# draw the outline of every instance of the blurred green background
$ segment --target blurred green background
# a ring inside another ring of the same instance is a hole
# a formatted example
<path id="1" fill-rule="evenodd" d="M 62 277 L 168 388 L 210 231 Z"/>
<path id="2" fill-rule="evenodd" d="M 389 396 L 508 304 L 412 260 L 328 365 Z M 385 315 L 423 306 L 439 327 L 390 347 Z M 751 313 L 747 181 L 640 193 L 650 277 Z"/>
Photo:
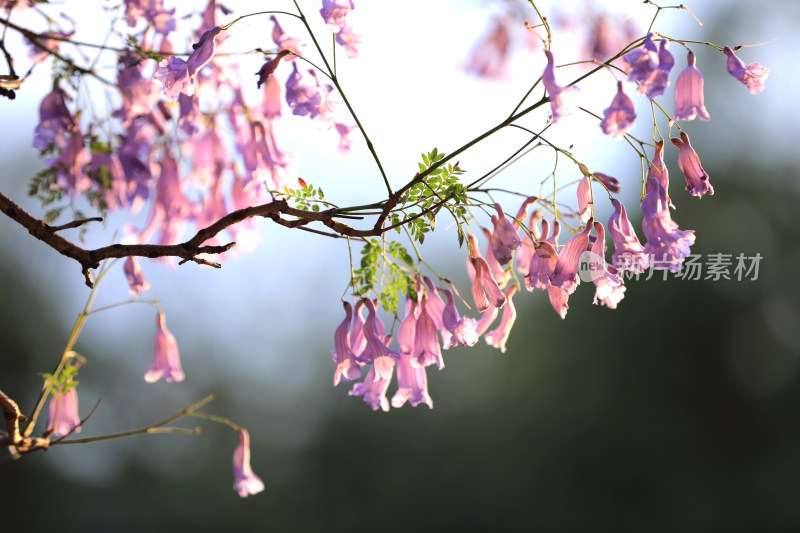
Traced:
<path id="1" fill-rule="evenodd" d="M 182 426 L 203 426 L 204 436 L 159 435 L 54 449 L 0 464 L 3 530 L 128 531 L 302 531 L 417 530 L 790 531 L 800 529 L 800 378 L 800 253 L 798 155 L 785 125 L 796 124 L 797 113 L 788 99 L 795 87 L 796 61 L 788 57 L 788 22 L 797 16 L 797 8 L 787 2 L 756 6 L 730 3 L 718 11 L 705 4 L 703 40 L 726 43 L 778 37 L 779 43 L 747 52 L 747 58 L 773 68 L 765 92 L 754 97 L 719 68 L 702 68 L 720 57 L 698 54 L 713 122 L 686 126 L 717 193 L 699 200 L 687 196 L 673 151 L 668 149 L 676 222 L 698 234 L 693 252 L 763 255 L 756 281 L 629 281 L 626 297 L 615 312 L 590 304 L 593 288 L 583 283 L 572 297 L 568 319 L 560 321 L 542 294 L 515 296 L 519 316 L 505 355 L 484 346 L 445 351 L 446 370 L 428 372 L 435 409 L 405 407 L 375 414 L 342 387 L 330 389 L 332 332 L 340 317 L 311 307 L 305 313 L 273 296 L 278 281 L 267 271 L 263 288 L 243 283 L 235 262 L 219 272 L 181 270 L 165 274 L 164 280 L 186 277 L 165 297 L 169 326 L 178 339 L 189 379 L 183 384 L 145 384 L 141 379 L 151 350 L 153 313 L 148 308 L 90 322 L 76 349 L 91 360 L 81 372 L 81 415 L 101 396 L 101 407 L 81 436 L 126 430 L 160 420 L 212 392 L 218 397 L 206 411 L 228 416 L 251 430 L 253 470 L 266 482 L 265 493 L 241 501 L 232 490 L 231 456 L 238 439 L 230 429 L 188 418 Z M 52 368 L 86 295 L 77 269 L 6 222 L 0 222 L 4 253 L 0 255 L 0 387 L 28 411 L 39 386 L 37 374 Z M 297 292 L 310 303 L 323 279 L 298 280 Z M 7 165 L 5 176 L 31 175 L 36 164 L 25 160 Z M 1 183 L 5 193 L 23 198 L 25 183 Z M 289 347 L 279 333 L 281 320 L 293 322 Z M 240 318 L 238 326 L 214 327 L 232 313 Z M 197 296 L 215 283 L 222 292 Z M 124 282 L 117 279 L 115 296 L 119 300 Z M 326 269 L 329 260 L 317 259 L 317 269 Z M 460 255 L 450 270 L 461 269 Z"/>

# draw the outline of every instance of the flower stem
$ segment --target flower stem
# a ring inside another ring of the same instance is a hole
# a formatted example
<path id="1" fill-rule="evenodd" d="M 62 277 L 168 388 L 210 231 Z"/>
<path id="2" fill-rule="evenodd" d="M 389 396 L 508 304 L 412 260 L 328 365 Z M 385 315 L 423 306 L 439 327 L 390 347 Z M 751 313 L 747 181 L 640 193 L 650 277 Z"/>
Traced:
<path id="1" fill-rule="evenodd" d="M 334 69 L 332 69 L 301 9 L 296 0 L 293 1 L 300 14 L 298 18 L 302 21 L 312 41 L 330 74 L 330 78 L 341 96 L 366 142 L 369 150 L 378 167 L 390 197 L 393 193 L 388 178 L 373 145 L 341 86 L 340 85 Z"/>
<path id="2" fill-rule="evenodd" d="M 196 415 L 195 411 L 214 400 L 214 396 L 212 393 L 196 403 L 161 421 L 145 428 L 101 436 L 66 440 L 54 442 L 51 444 L 79 444 L 127 437 L 144 434 L 180 433 L 184 434 L 197 435 L 201 433 L 201 428 L 196 428 L 192 429 L 176 427 L 164 427 L 169 424 L 185 416 Z"/>

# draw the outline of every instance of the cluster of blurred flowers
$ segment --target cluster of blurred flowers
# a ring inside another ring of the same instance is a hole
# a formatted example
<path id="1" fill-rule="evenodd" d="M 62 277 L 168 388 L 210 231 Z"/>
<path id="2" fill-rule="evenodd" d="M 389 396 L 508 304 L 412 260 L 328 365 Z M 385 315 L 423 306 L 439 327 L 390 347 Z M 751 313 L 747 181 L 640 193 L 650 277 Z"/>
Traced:
<path id="1" fill-rule="evenodd" d="M 72 197 L 86 194 L 96 205 L 109 209 L 126 208 L 135 213 L 148 204 L 151 212 L 144 228 L 126 227 L 123 243 L 175 244 L 181 240 L 190 224 L 203 228 L 233 210 L 269 202 L 274 191 L 281 192 L 296 181 L 296 157 L 279 149 L 275 134 L 276 122 L 281 114 L 282 93 L 292 114 L 314 118 L 317 124 L 339 133 L 339 151 L 348 152 L 353 128 L 349 123 L 337 91 L 321 83 L 315 71 L 298 67 L 297 56 L 301 55 L 302 41 L 286 33 L 273 15 L 272 41 L 278 51 L 258 74 L 258 86 L 263 89 L 261 103 L 247 103 L 236 64 L 219 59 L 216 46 L 225 40 L 229 31 L 220 26 L 216 16 L 226 8 L 210 0 L 195 31 L 197 42 L 186 59 L 175 53 L 171 41 L 178 22 L 174 16 L 175 9 L 165 10 L 160 0 L 125 0 L 125 19 L 130 27 L 137 27 L 143 20 L 147 25 L 136 37 L 137 46 L 118 56 L 116 87 L 121 105 L 113 113 L 120 131 L 100 140 L 90 123 L 68 109 L 72 96 L 58 85 L 42 101 L 33 143 L 41 151 L 56 154 L 45 161 L 53 176 L 49 188 Z M 344 19 L 354 5 L 349 1 L 325 0 L 320 14 L 350 57 L 357 55 L 358 37 Z M 255 249 L 260 239 L 252 221 L 244 221 L 228 228 L 242 251 Z M 281 60 L 292 63 L 292 70 L 283 89 L 273 72 Z M 145 49 L 170 58 L 163 60 L 153 70 L 154 62 L 141 54 Z M 38 41 L 32 50 L 45 56 L 42 46 L 52 44 L 55 52 L 62 41 Z M 235 143 L 225 141 L 227 128 L 235 132 Z"/>
<path id="2" fill-rule="evenodd" d="M 352 126 L 348 125 L 335 89 L 321 84 L 315 71 L 298 68 L 296 58 L 301 55 L 302 41 L 287 34 L 273 15 L 271 37 L 278 52 L 258 73 L 258 89 L 263 86 L 261 103 L 246 103 L 236 65 L 217 60 L 217 45 L 225 39 L 226 30 L 218 24 L 217 14 L 230 12 L 214 0 L 209 0 L 196 31 L 197 42 L 186 59 L 175 53 L 170 40 L 178 25 L 174 9 L 166 10 L 160 0 L 125 0 L 125 20 L 132 29 L 144 22 L 146 27 L 132 41 L 138 45 L 119 55 L 115 81 L 121 103 L 113 114 L 121 131 L 99 142 L 90 122 L 68 108 L 72 97 L 58 84 L 42 99 L 32 145 L 44 153 L 56 154 L 44 162 L 53 172 L 52 190 L 74 197 L 90 192 L 95 204 L 108 209 L 126 208 L 135 213 L 148 204 L 151 210 L 145 228 L 126 227 L 123 243 L 174 244 L 180 242 L 190 223 L 203 228 L 233 210 L 271 201 L 273 193 L 294 182 L 296 161 L 277 147 L 274 129 L 281 112 L 281 92 L 293 114 L 309 117 L 340 134 L 339 151 L 349 151 Z M 153 363 L 144 376 L 145 381 L 184 381 L 176 339 L 166 328 L 164 313 L 158 309 Z M 81 430 L 76 383 L 70 379 L 54 388 L 50 401 L 47 429 L 53 436 L 65 436 Z M 345 19 L 354 6 L 351 0 L 324 0 L 320 15 L 348 57 L 356 57 L 360 39 Z M 234 454 L 235 490 L 243 497 L 263 491 L 264 485 L 250 467 L 249 433 L 239 428 L 240 443 Z M 30 41 L 32 61 L 38 65 L 59 49 L 75 32 L 52 32 Z M 135 256 L 127 258 L 123 267 L 132 295 L 139 296 L 150 287 Z M 247 252 L 258 244 L 258 235 L 251 220 L 228 229 Z M 272 74 L 281 60 L 291 62 L 293 70 L 283 89 Z M 0 9 L 21 11 L 34 7 L 35 2 L 7 0 L 0 2 Z M 168 57 L 155 67 L 140 51 L 151 50 Z M 223 141 L 225 122 L 235 133 L 235 143 Z"/>

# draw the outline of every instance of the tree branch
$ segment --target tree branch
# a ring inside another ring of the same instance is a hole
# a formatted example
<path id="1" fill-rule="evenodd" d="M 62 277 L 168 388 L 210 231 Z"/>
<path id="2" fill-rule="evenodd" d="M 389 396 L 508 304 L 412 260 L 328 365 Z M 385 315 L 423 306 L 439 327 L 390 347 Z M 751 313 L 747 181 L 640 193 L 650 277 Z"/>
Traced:
<path id="1" fill-rule="evenodd" d="M 378 236 L 395 226 L 384 228 L 377 225 L 365 230 L 358 229 L 334 219 L 340 216 L 337 208 L 314 212 L 290 207 L 286 200 L 280 199 L 269 203 L 233 211 L 207 227 L 200 230 L 186 242 L 170 245 L 148 244 L 115 244 L 91 250 L 84 249 L 61 236 L 56 232 L 72 227 L 77 227 L 91 219 L 75 221 L 59 226 L 51 226 L 27 212 L 0 191 L 0 211 L 27 229 L 31 235 L 65 256 L 75 260 L 81 265 L 87 286 L 92 287 L 94 282 L 89 269 L 96 269 L 104 259 L 138 256 L 150 258 L 177 257 L 181 259 L 180 264 L 191 262 L 221 268 L 220 264 L 197 256 L 203 254 L 221 254 L 231 249 L 236 243 L 203 246 L 204 242 L 208 241 L 230 226 L 250 218 L 263 217 L 285 227 L 305 230 L 331 237 L 367 237 Z M 306 227 L 310 222 L 319 222 L 331 229 L 333 233 L 324 232 Z M 291 219 L 284 218 L 280 215 L 295 217 Z M 343 215 L 347 218 L 357 218 L 351 215 Z"/>

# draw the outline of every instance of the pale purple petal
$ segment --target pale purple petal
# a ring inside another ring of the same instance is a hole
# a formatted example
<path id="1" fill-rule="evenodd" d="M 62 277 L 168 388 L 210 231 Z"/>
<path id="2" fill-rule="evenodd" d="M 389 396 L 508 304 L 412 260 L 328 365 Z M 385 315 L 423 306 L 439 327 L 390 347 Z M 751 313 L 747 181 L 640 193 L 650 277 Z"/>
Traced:
<path id="1" fill-rule="evenodd" d="M 76 386 L 69 386 L 70 382 L 68 379 L 67 384 L 68 388 L 65 392 L 60 390 L 53 393 L 50 399 L 48 415 L 47 430 L 52 430 L 54 436 L 63 436 L 73 433 L 77 433 L 81 431 L 78 407 L 78 402 Z"/>
<path id="2" fill-rule="evenodd" d="M 328 27 L 335 32 L 342 30 L 346 22 L 346 17 L 354 8 L 354 4 L 352 0 L 323 0 L 320 13 Z"/>
<path id="3" fill-rule="evenodd" d="M 619 80 L 617 93 L 609 107 L 604 110 L 604 118 L 599 125 L 605 134 L 610 135 L 617 139 L 623 136 L 633 127 L 636 116 L 633 100 L 624 92 L 622 82 Z"/>
<path id="4" fill-rule="evenodd" d="M 672 220 L 667 202 L 666 191 L 654 177 L 647 181 L 645 198 L 641 202 L 643 214 L 642 228 L 647 239 L 644 252 L 651 256 L 650 267 L 654 269 L 668 269 L 673 272 L 680 271 L 684 258 L 690 254 L 690 248 L 695 242 L 694 230 L 679 230 L 677 224 Z"/>
<path id="5" fill-rule="evenodd" d="M 516 311 L 512 301 L 512 297 L 516 291 L 516 285 L 509 285 L 504 292 L 506 299 L 506 304 L 503 310 L 503 314 L 500 323 L 496 329 L 485 333 L 484 338 L 489 345 L 499 349 L 502 353 L 506 353 L 506 343 L 516 318 Z"/>
<path id="6" fill-rule="evenodd" d="M 649 180 L 651 178 L 655 178 L 667 192 L 667 200 L 669 206 L 674 208 L 674 206 L 669 198 L 669 178 L 668 169 L 663 159 L 664 141 L 660 140 L 656 142 L 654 155 L 649 166 L 646 178 Z"/>
<path id="7" fill-rule="evenodd" d="M 233 454 L 234 490 L 243 498 L 250 495 L 254 495 L 264 490 L 264 485 L 261 479 L 253 473 L 250 462 L 250 441 L 249 434 L 246 429 L 240 428 L 238 431 L 240 442 Z"/>
<path id="8" fill-rule="evenodd" d="M 398 388 L 391 400 L 392 407 L 400 409 L 408 400 L 414 407 L 421 403 L 427 404 L 429 408 L 433 408 L 433 403 L 428 391 L 426 368 L 414 365 L 411 356 L 407 354 L 403 354 L 397 364 L 397 378 Z"/>
<path id="9" fill-rule="evenodd" d="M 444 327 L 451 333 L 455 343 L 467 346 L 472 346 L 478 342 L 478 336 L 476 332 L 477 326 L 477 320 L 467 317 L 460 317 L 453 298 L 452 292 L 448 289 L 441 289 L 446 297 L 447 303 L 444 309 L 443 316 Z"/>
<path id="10" fill-rule="evenodd" d="M 614 267 L 619 271 L 626 270 L 639 274 L 649 267 L 649 257 L 644 250 L 627 215 L 624 205 L 616 199 L 612 199 L 614 211 L 608 222 L 608 232 L 614 243 L 615 250 L 612 259 Z"/>
<path id="11" fill-rule="evenodd" d="M 123 268 L 123 270 L 129 285 L 129 291 L 131 295 L 139 297 L 144 291 L 148 291 L 151 286 L 145 278 L 141 267 L 136 257 L 131 256 L 126 259 Z"/>
<path id="12" fill-rule="evenodd" d="M 714 192 L 713 186 L 710 183 L 709 177 L 703 168 L 697 154 L 691 145 L 688 134 L 681 130 L 680 139 L 674 138 L 670 139 L 675 146 L 680 149 L 678 164 L 685 176 L 687 184 L 687 189 L 692 195 L 700 197 L 707 193 L 713 196 Z"/>
<path id="13" fill-rule="evenodd" d="M 710 116 L 704 105 L 704 98 L 703 89 L 704 83 L 702 75 L 699 70 L 695 67 L 695 55 L 689 50 L 687 59 L 688 65 L 680 75 L 676 83 L 675 92 L 675 109 L 674 120 L 693 120 L 696 116 L 703 120 L 710 120 Z"/>
<path id="14" fill-rule="evenodd" d="M 626 287 L 624 286 L 622 278 L 615 274 L 610 272 L 605 262 L 605 232 L 603 226 L 600 222 L 595 222 L 594 226 L 598 236 L 592 247 L 592 260 L 600 261 L 599 269 L 592 269 L 592 279 L 596 287 L 596 290 L 593 303 L 597 304 L 598 300 L 608 308 L 615 309 L 620 300 L 623 298 Z"/>
<path id="15" fill-rule="evenodd" d="M 494 231 L 491 235 L 490 241 L 493 255 L 500 265 L 504 265 L 509 263 L 513 257 L 512 252 L 519 246 L 521 242 L 518 236 L 517 231 L 513 224 L 507 219 L 500 205 L 496 203 L 493 205 L 498 215 L 491 217 L 494 227 Z"/>
<path id="16" fill-rule="evenodd" d="M 559 118 L 576 113 L 578 110 L 577 99 L 578 87 L 572 86 L 563 87 L 558 85 L 555 80 L 554 69 L 554 61 L 552 53 L 546 49 L 547 65 L 542 76 L 544 85 L 550 100 L 553 124 L 557 122 Z"/>
<path id="17" fill-rule="evenodd" d="M 380 409 L 388 413 L 389 409 L 389 401 L 386 396 L 391 376 L 391 371 L 388 377 L 381 378 L 375 374 L 374 368 L 370 368 L 363 382 L 354 384 L 353 388 L 349 393 L 350 396 L 359 396 L 363 397 L 364 402 L 368 404 L 373 411 Z"/>
<path id="18" fill-rule="evenodd" d="M 342 381 L 352 381 L 360 378 L 362 374 L 361 367 L 357 362 L 350 346 L 350 334 L 352 319 L 352 306 L 347 302 L 343 302 L 346 314 L 345 318 L 342 322 L 336 329 L 334 334 L 335 358 L 337 365 L 334 375 L 333 383 L 334 387 Z"/>
<path id="19" fill-rule="evenodd" d="M 167 382 L 179 382 L 184 380 L 185 376 L 181 366 L 178 347 L 175 338 L 166 328 L 164 315 L 160 310 L 157 315 L 157 329 L 154 344 L 154 362 L 146 373 L 144 379 L 149 383 L 155 382 L 163 377 Z"/>
<path id="20" fill-rule="evenodd" d="M 591 185 L 589 177 L 584 172 L 584 178 L 579 183 L 577 188 L 578 214 L 581 223 L 585 223 L 592 217 L 593 205 Z"/>
<path id="21" fill-rule="evenodd" d="M 746 86 L 751 94 L 756 94 L 762 91 L 765 87 L 765 81 L 770 74 L 770 70 L 759 63 L 752 63 L 747 65 L 739 58 L 735 54 L 732 49 L 727 46 L 723 48 L 723 52 L 727 57 L 726 68 L 729 74 L 738 80 Z"/>

